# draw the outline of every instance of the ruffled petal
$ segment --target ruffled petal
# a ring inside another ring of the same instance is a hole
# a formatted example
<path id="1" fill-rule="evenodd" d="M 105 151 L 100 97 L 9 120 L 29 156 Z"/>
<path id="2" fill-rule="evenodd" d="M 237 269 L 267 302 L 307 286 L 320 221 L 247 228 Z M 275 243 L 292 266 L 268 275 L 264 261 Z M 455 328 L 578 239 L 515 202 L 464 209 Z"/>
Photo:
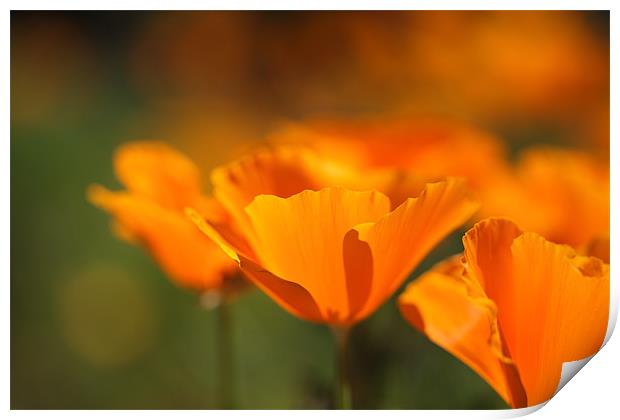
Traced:
<path id="1" fill-rule="evenodd" d="M 570 247 L 554 244 L 533 233 L 526 233 L 514 240 L 511 248 L 513 256 L 513 293 L 515 317 L 518 321 L 508 343 L 512 357 L 519 368 L 522 381 L 527 393 L 529 406 L 546 401 L 552 397 L 559 383 L 563 363 L 591 356 L 601 347 L 607 327 L 609 308 L 609 267 L 597 258 L 577 257 Z"/>
<path id="2" fill-rule="evenodd" d="M 501 327 L 503 335 L 509 342 L 513 340 L 512 334 L 515 330 L 515 325 L 519 322 L 514 309 L 511 248 L 512 243 L 522 232 L 514 223 L 506 219 L 493 218 L 479 222 L 463 236 L 464 254 L 468 274 L 465 278 L 468 284 L 468 292 L 474 298 L 478 298 L 481 303 L 486 303 L 490 311 L 497 312 L 497 307 L 501 308 L 496 321 Z M 501 352 L 507 352 L 506 348 Z"/>
<path id="3" fill-rule="evenodd" d="M 374 222 L 389 211 L 390 205 L 389 199 L 384 195 L 375 191 L 358 192 L 337 188 L 326 188 L 319 191 L 305 191 L 285 199 L 274 196 L 263 195 L 256 197 L 246 209 L 256 236 L 256 242 L 253 247 L 262 266 L 277 276 L 297 283 L 308 290 L 318 304 L 326 321 L 333 324 L 347 323 L 350 316 L 351 305 L 349 301 L 343 251 L 343 242 L 348 231 L 355 225 L 366 222 Z M 354 256 L 369 255 L 358 249 L 353 249 Z M 347 264 L 348 271 L 352 265 Z"/>
<path id="4" fill-rule="evenodd" d="M 477 202 L 470 197 L 463 180 L 456 178 L 450 178 L 445 181 L 427 184 L 426 188 L 418 198 L 408 200 L 374 224 L 362 224 L 355 227 L 359 234 L 359 239 L 369 244 L 373 257 L 373 286 L 369 298 L 358 317 L 364 317 L 373 311 L 399 287 L 406 277 L 428 253 L 434 247 L 448 234 L 467 221 L 477 209 Z"/>

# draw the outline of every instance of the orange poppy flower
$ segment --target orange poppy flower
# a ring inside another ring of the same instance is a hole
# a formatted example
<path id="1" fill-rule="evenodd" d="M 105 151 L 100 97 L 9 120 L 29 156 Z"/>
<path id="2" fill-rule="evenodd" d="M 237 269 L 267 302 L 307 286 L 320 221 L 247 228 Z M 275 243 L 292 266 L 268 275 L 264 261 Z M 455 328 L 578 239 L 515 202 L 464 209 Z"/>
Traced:
<path id="1" fill-rule="evenodd" d="M 434 342 L 460 359 L 486 380 L 511 407 L 533 406 L 551 399 L 558 386 L 564 362 L 579 360 L 592 355 L 602 346 L 607 327 L 609 306 L 609 267 L 597 258 L 578 256 L 569 246 L 553 244 L 535 233 L 524 233 L 512 222 L 502 219 L 487 219 L 475 225 L 463 238 L 464 254 L 462 258 L 454 257 L 441 263 L 412 283 L 399 298 L 399 305 L 404 318 Z"/>
<path id="2" fill-rule="evenodd" d="M 414 119 L 315 121 L 300 125 L 289 125 L 273 135 L 271 140 L 277 143 L 305 144 L 327 157 L 348 163 L 360 169 L 396 169 L 408 171 L 423 179 L 433 181 L 449 176 L 465 177 L 471 185 L 476 187 L 505 167 L 505 157 L 503 147 L 500 141 L 489 134 L 480 131 L 463 123 L 427 118 L 414 118 Z"/>
<path id="3" fill-rule="evenodd" d="M 108 212 L 114 217 L 117 232 L 125 239 L 145 247 L 170 278 L 177 284 L 200 292 L 215 289 L 236 289 L 238 283 L 225 281 L 235 272 L 235 266 L 225 254 L 186 218 L 183 208 L 191 206 L 204 215 L 215 220 L 224 220 L 228 217 L 217 201 L 202 194 L 199 169 L 187 157 L 163 143 L 155 142 L 135 142 L 121 146 L 116 152 L 114 159 L 115 173 L 128 190 L 112 192 L 98 185 L 91 186 L 88 191 L 88 198 L 92 203 Z"/>
<path id="4" fill-rule="evenodd" d="M 585 246 L 597 237 L 608 235 L 610 219 L 610 191 L 608 162 L 596 160 L 593 156 L 577 151 L 540 147 L 527 150 L 523 152 L 514 170 L 501 173 L 490 179 L 479 189 L 482 205 L 480 213 L 481 218 L 498 216 L 513 219 L 526 230 L 538 233 L 551 241 L 568 244 L 575 247 Z"/>
<path id="5" fill-rule="evenodd" d="M 431 96 L 445 98 L 444 107 L 452 107 L 487 121 L 577 120 L 583 120 L 583 113 L 608 98 L 609 84 L 609 49 L 587 20 L 592 18 L 585 13 L 570 11 L 425 11 L 411 14 L 409 39 L 411 43 L 408 53 L 409 71 L 416 75 L 420 83 L 425 83 Z"/>
<path id="6" fill-rule="evenodd" d="M 427 185 L 418 198 L 408 198 L 392 212 L 390 199 L 385 194 L 375 191 L 354 191 L 339 187 L 324 188 L 319 191 L 303 190 L 317 181 L 292 166 L 276 165 L 274 154 L 243 160 L 215 171 L 213 175 L 215 194 L 230 213 L 234 222 L 229 224 L 205 219 L 190 209 L 188 213 L 205 234 L 217 242 L 228 255 L 237 262 L 248 278 L 287 311 L 306 320 L 340 326 L 350 325 L 369 315 L 394 292 L 407 275 L 442 238 L 466 221 L 477 208 L 477 204 L 469 198 L 462 180 L 452 179 Z M 263 176 L 255 176 L 258 170 Z"/>

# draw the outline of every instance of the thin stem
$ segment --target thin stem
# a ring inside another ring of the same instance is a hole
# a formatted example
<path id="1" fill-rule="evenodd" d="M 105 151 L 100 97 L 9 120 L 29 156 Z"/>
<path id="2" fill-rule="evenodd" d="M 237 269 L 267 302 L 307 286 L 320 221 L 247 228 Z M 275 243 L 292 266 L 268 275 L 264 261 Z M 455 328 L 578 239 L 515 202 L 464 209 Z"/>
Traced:
<path id="1" fill-rule="evenodd" d="M 230 304 L 223 299 L 217 307 L 217 338 L 218 378 L 218 408 L 223 409 L 230 409 L 234 408 L 234 383 L 233 379 L 234 375 L 234 362 L 233 345 L 232 316 Z"/>
<path id="2" fill-rule="evenodd" d="M 348 359 L 347 355 L 348 349 L 349 331 L 349 327 L 343 327 L 341 328 L 333 328 L 333 331 L 335 339 L 335 360 L 336 364 L 337 380 L 335 384 L 335 393 L 336 407 L 339 409 L 352 409 L 352 400 L 351 389 L 349 380 L 348 365 Z"/>

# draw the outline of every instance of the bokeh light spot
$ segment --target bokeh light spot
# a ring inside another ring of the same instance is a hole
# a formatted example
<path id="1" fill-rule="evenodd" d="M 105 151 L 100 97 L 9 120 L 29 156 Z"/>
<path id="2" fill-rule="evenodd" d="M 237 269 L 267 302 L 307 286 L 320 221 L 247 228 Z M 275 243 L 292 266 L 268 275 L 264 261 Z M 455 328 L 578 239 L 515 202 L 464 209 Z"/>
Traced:
<path id="1" fill-rule="evenodd" d="M 65 279 L 59 288 L 58 301 L 61 327 L 67 344 L 87 362 L 96 367 L 105 368 L 124 366 L 133 362 L 146 352 L 154 343 L 158 325 L 158 319 L 154 303 L 142 279 L 132 278 L 128 272 L 118 267 L 103 265 L 95 265 L 86 267 Z"/>

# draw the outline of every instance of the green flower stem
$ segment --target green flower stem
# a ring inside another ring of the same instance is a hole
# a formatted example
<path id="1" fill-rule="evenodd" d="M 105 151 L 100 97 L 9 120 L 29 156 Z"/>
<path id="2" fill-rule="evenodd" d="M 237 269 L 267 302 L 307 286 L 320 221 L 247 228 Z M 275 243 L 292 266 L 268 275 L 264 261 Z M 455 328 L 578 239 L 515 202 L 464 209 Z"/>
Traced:
<path id="1" fill-rule="evenodd" d="M 348 351 L 349 331 L 349 327 L 336 327 L 332 329 L 335 339 L 335 357 L 337 377 L 335 384 L 335 406 L 339 409 L 352 409 L 352 397 L 348 371 L 348 359 L 347 355 Z"/>
<path id="2" fill-rule="evenodd" d="M 223 409 L 230 409 L 234 408 L 234 364 L 233 341 L 232 316 L 230 304 L 223 299 L 216 308 L 217 316 L 217 356 L 218 364 L 217 368 L 218 380 L 218 408 Z"/>

